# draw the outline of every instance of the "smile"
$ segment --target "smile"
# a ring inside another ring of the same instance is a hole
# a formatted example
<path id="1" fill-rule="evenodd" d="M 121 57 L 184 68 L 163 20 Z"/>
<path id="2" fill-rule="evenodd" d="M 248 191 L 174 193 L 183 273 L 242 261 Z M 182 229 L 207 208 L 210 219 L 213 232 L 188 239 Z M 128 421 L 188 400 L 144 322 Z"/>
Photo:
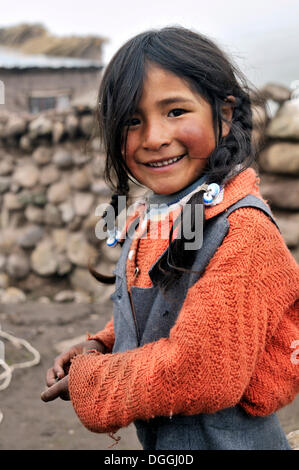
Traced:
<path id="1" fill-rule="evenodd" d="M 161 167 L 170 165 L 182 159 L 186 154 L 166 160 L 157 162 L 150 163 L 146 163 L 146 166 L 155 167 Z"/>

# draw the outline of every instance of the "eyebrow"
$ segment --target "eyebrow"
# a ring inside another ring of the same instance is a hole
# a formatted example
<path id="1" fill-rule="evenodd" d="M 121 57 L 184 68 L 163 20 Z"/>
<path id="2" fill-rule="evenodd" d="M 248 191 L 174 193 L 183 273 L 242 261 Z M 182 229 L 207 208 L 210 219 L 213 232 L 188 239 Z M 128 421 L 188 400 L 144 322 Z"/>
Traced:
<path id="1" fill-rule="evenodd" d="M 178 102 L 193 102 L 192 100 L 184 97 L 179 96 L 175 96 L 173 97 L 166 98 L 164 99 L 159 101 L 158 104 L 162 106 L 165 105 L 172 104 Z"/>
<path id="2" fill-rule="evenodd" d="M 184 102 L 186 103 L 188 102 L 193 103 L 193 100 L 180 96 L 173 96 L 175 97 L 171 97 L 163 99 L 157 102 L 157 104 L 161 107 L 175 103 L 180 103 Z M 136 110 L 138 112 L 140 111 L 138 107 Z"/>

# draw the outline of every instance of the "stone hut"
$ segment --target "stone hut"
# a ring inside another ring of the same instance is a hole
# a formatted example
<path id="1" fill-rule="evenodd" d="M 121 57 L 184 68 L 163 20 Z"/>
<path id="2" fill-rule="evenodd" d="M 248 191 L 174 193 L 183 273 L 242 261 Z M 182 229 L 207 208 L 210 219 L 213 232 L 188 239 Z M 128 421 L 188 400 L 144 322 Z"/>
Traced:
<path id="1" fill-rule="evenodd" d="M 94 104 L 96 99 L 96 91 L 98 87 L 102 68 L 102 45 L 106 41 L 102 38 L 89 37 L 85 38 L 76 37 L 60 38 L 52 36 L 41 26 L 20 25 L 14 27 L 0 29 L 0 108 L 14 112 L 27 112 L 34 114 L 50 109 L 65 109 L 69 107 L 70 102 L 77 99 L 88 90 L 93 94 Z"/>

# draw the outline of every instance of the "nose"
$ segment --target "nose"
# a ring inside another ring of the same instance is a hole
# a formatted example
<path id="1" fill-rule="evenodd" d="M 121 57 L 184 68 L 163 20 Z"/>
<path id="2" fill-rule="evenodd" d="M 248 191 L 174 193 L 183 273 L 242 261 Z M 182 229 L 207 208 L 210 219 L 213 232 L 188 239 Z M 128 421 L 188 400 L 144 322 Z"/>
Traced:
<path id="1" fill-rule="evenodd" d="M 147 150 L 157 151 L 163 146 L 169 145 L 171 141 L 171 135 L 170 130 L 167 125 L 157 121 L 155 122 L 148 123 L 145 129 L 143 139 L 143 148 Z"/>

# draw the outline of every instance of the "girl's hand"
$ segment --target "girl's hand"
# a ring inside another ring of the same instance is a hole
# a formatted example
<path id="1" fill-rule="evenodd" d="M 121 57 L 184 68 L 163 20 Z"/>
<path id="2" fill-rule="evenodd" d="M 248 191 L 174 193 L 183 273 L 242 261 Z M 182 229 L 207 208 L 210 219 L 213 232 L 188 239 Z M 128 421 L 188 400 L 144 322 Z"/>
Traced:
<path id="1" fill-rule="evenodd" d="M 41 395 L 41 399 L 46 402 L 51 401 L 59 397 L 64 400 L 70 400 L 70 398 L 68 388 L 68 376 L 65 376 L 64 378 L 56 382 L 51 386 L 44 391 Z"/>
<path id="2" fill-rule="evenodd" d="M 100 341 L 94 340 L 88 340 L 72 347 L 67 351 L 57 356 L 52 367 L 47 371 L 46 378 L 46 383 L 49 388 L 41 394 L 41 399 L 44 401 L 50 401 L 60 396 L 62 399 L 69 400 L 68 387 L 68 379 L 67 375 L 71 364 L 71 359 L 78 354 L 83 354 L 95 350 L 101 353 L 105 353 L 105 346 Z"/>

